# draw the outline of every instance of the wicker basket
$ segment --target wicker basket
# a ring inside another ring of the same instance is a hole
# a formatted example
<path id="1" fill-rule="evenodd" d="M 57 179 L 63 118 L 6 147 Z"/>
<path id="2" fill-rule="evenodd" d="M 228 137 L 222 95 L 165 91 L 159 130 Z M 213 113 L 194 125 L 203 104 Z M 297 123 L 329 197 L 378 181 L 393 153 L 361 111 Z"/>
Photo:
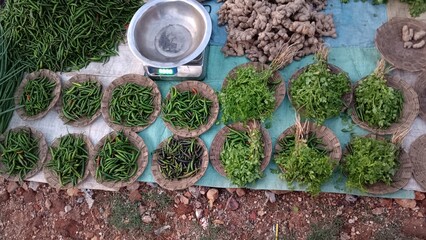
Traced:
<path id="1" fill-rule="evenodd" d="M 135 182 L 144 171 L 148 163 L 148 150 L 143 140 L 137 133 L 128 131 L 126 130 L 122 130 L 131 143 L 140 150 L 140 154 L 137 160 L 138 168 L 136 174 L 126 182 L 119 182 L 103 181 L 96 178 L 97 160 L 96 160 L 99 152 L 102 148 L 108 138 L 109 137 L 113 137 L 117 136 L 118 132 L 112 132 L 103 137 L 95 146 L 94 152 L 95 152 L 91 160 L 92 164 L 89 165 L 90 172 L 97 182 L 107 187 L 118 190 L 122 187 L 128 186 Z"/>
<path id="2" fill-rule="evenodd" d="M 76 187 L 87 178 L 90 173 L 89 165 L 94 153 L 94 147 L 90 140 L 86 135 L 73 133 L 74 134 L 68 134 L 77 137 L 82 137 L 85 143 L 85 148 L 88 153 L 88 158 L 86 163 L 85 170 L 83 177 L 78 181 L 76 186 L 73 186 L 71 182 L 63 186 L 60 184 L 59 177 L 56 173 L 48 168 L 47 165 L 51 160 L 52 162 L 52 156 L 50 151 L 49 150 L 47 155 L 46 162 L 46 163 L 43 169 L 43 170 L 47 183 L 53 187 L 57 189 L 67 189 L 71 188 Z M 58 138 L 56 138 L 51 145 L 51 147 L 58 147 L 60 143 L 60 141 L 62 137 Z"/>
<path id="3" fill-rule="evenodd" d="M 104 118 L 107 124 L 112 128 L 117 131 L 123 129 L 128 130 L 134 132 L 140 132 L 146 128 L 155 121 L 158 116 L 160 112 L 161 106 L 161 94 L 155 82 L 144 76 L 135 74 L 127 74 L 116 79 L 108 86 L 104 93 L 101 104 L 101 111 Z M 152 88 L 152 92 L 154 96 L 154 102 L 153 100 L 154 108 L 154 112 L 149 116 L 148 120 L 148 124 L 144 126 L 136 126 L 130 127 L 117 124 L 113 123 L 111 118 L 109 114 L 109 104 L 112 97 L 113 90 L 117 87 L 127 83 L 134 83 L 143 86 Z"/>
<path id="4" fill-rule="evenodd" d="M 393 134 L 397 132 L 402 131 L 409 129 L 417 116 L 419 111 L 419 101 L 416 92 L 404 81 L 392 76 L 387 76 L 387 84 L 391 87 L 398 90 L 402 91 L 404 99 L 403 108 L 400 118 L 398 122 L 394 123 L 389 127 L 385 129 L 381 129 L 372 127 L 367 124 L 359 119 L 355 110 L 356 99 L 355 96 L 355 91 L 359 84 L 359 82 L 355 85 L 353 93 L 354 99 L 352 106 L 351 116 L 353 121 L 360 127 L 369 131 L 376 134 L 383 135 L 388 135 Z"/>
<path id="5" fill-rule="evenodd" d="M 54 97 L 45 111 L 44 111 L 32 116 L 27 115 L 25 108 L 18 108 L 16 111 L 20 118 L 27 121 L 40 119 L 44 117 L 49 111 L 49 110 L 53 108 L 57 102 L 60 96 L 61 88 L 61 80 L 58 74 L 47 69 L 43 69 L 38 71 L 31 73 L 25 76 L 18 88 L 15 94 L 15 105 L 17 106 L 21 105 L 20 102 L 22 96 L 26 85 L 29 81 L 44 77 L 48 78 L 51 81 L 55 82 L 56 85 L 52 93 Z"/>
<path id="6" fill-rule="evenodd" d="M 39 131 L 30 127 L 19 127 L 12 129 L 8 130 L 7 132 L 0 136 L 0 141 L 3 142 L 5 138 L 5 137 L 10 131 L 15 132 L 17 132 L 21 130 L 25 130 L 30 131 L 31 135 L 35 137 L 38 142 L 39 153 L 38 156 L 38 162 L 34 169 L 30 171 L 25 175 L 24 180 L 30 178 L 35 175 L 41 170 L 46 159 L 47 154 L 48 150 L 48 146 L 46 141 L 42 133 L 42 132 Z M 1 175 L 3 176 L 3 177 L 10 181 L 20 181 L 19 176 L 12 176 L 5 173 Z M 0 160 L 0 172 L 4 172 L 4 165 L 3 165 Z"/>
<path id="7" fill-rule="evenodd" d="M 424 189 L 426 189 L 426 133 L 415 140 L 411 145 L 409 152 L 409 156 L 412 162 L 413 166 L 413 176 L 417 183 Z"/>
<path id="8" fill-rule="evenodd" d="M 190 130 L 183 128 L 177 128 L 173 126 L 168 122 L 164 121 L 165 126 L 172 132 L 176 135 L 184 137 L 195 137 L 200 135 L 210 129 L 215 122 L 217 118 L 219 111 L 219 104 L 217 96 L 214 90 L 206 84 L 198 81 L 185 81 L 175 86 L 175 88 L 180 92 L 187 91 L 191 91 L 195 90 L 203 97 L 213 102 L 210 108 L 209 117 L 207 123 L 194 130 Z M 170 99 L 170 92 L 166 97 L 166 99 Z"/>
<path id="9" fill-rule="evenodd" d="M 292 102 L 292 98 L 290 90 L 291 88 L 292 82 L 296 80 L 300 75 L 308 69 L 309 65 L 300 69 L 293 74 L 290 79 L 288 83 L 288 97 L 291 104 L 295 107 L 293 103 Z M 343 103 L 344 101 L 344 106 L 341 111 L 345 111 L 350 105 L 352 101 L 352 92 L 350 91 L 342 97 Z M 328 69 L 334 74 L 337 74 L 345 71 L 336 66 L 331 64 L 326 64 L 328 65 Z M 304 114 L 304 109 L 296 109 L 303 117 Z M 348 84 L 351 86 L 351 82 L 349 80 Z"/>
<path id="10" fill-rule="evenodd" d="M 413 72 L 423 70 L 426 66 L 426 47 L 418 49 L 407 49 L 403 47 L 404 43 L 402 39 L 402 27 L 406 25 L 416 31 L 422 30 L 426 31 L 426 23 L 412 19 L 406 18 L 393 18 L 378 28 L 375 39 L 376 47 L 386 60 L 388 62 L 397 68 Z"/>
<path id="11" fill-rule="evenodd" d="M 425 121 L 426 121 L 426 72 L 422 72 L 418 77 L 414 87 L 414 89 L 416 92 L 418 96 L 419 104 L 419 117 Z"/>
<path id="12" fill-rule="evenodd" d="M 188 178 L 177 180 L 170 180 L 164 177 L 160 170 L 160 167 L 158 163 L 158 153 L 154 152 L 153 157 L 151 169 L 155 180 L 160 186 L 166 189 L 171 190 L 180 190 L 185 189 L 195 184 L 204 174 L 207 169 L 209 161 L 208 150 L 204 143 L 201 139 L 197 137 L 196 139 L 198 144 L 202 146 L 203 150 L 202 160 L 199 171 L 193 176 Z M 161 142 L 157 149 L 161 148 L 166 144 L 168 139 Z M 174 137 L 176 139 L 184 139 L 176 135 Z"/>
<path id="13" fill-rule="evenodd" d="M 63 102 L 62 96 L 59 102 L 58 100 L 58 112 L 59 116 L 64 123 L 75 127 L 83 127 L 89 125 L 101 115 L 101 110 L 100 106 L 99 108 L 93 116 L 89 118 L 87 117 L 83 117 L 74 121 L 72 121 L 65 117 L 63 113 L 63 105 L 62 100 Z M 72 83 L 81 83 L 90 81 L 95 82 L 100 86 L 103 88 L 101 83 L 96 76 L 92 75 L 80 74 L 71 78 L 68 82 L 64 83 L 63 90 L 64 91 L 65 91 L 71 87 L 72 87 Z"/>
<path id="14" fill-rule="evenodd" d="M 275 109 L 277 109 L 281 104 L 285 97 L 286 90 L 284 81 L 279 72 L 274 72 L 272 76 L 269 80 L 269 82 L 275 82 L 280 81 L 280 83 L 275 90 Z M 228 79 L 233 78 L 235 78 L 235 75 L 238 69 L 248 67 L 253 67 L 259 72 L 266 69 L 270 69 L 268 65 L 257 62 L 247 62 L 249 63 L 242 64 L 235 67 L 229 72 L 227 76 L 224 80 L 222 85 L 222 89 L 226 88 L 228 80 Z"/>
<path id="15" fill-rule="evenodd" d="M 217 172 L 222 176 L 226 177 L 225 171 L 220 159 L 220 155 L 223 149 L 224 144 L 226 140 L 226 136 L 229 132 L 231 128 L 238 131 L 247 131 L 248 129 L 241 123 L 235 123 L 228 126 L 223 127 L 216 135 L 212 142 L 210 150 L 210 159 L 211 163 Z M 272 146 L 271 139 L 267 131 L 264 127 L 260 127 L 262 138 L 264 145 L 264 157 L 261 164 L 261 171 L 264 171 L 269 164 L 272 153 Z M 248 123 L 248 127 L 252 127 L 255 123 L 252 121 Z M 261 123 L 257 123 L 259 127 Z"/>
<path id="16" fill-rule="evenodd" d="M 329 156 L 333 163 L 336 168 L 342 156 L 342 152 L 341 145 L 338 139 L 331 129 L 324 126 L 321 126 L 311 122 L 308 122 L 305 129 L 305 133 L 315 133 L 316 137 L 322 140 L 324 146 L 329 152 Z M 276 156 L 282 149 L 278 143 L 284 138 L 289 135 L 295 134 L 296 126 L 294 125 L 285 130 L 277 139 L 277 143 L 276 143 L 274 151 Z M 306 123 L 302 123 L 301 122 L 302 126 Z M 285 169 L 280 169 L 283 171 Z"/>

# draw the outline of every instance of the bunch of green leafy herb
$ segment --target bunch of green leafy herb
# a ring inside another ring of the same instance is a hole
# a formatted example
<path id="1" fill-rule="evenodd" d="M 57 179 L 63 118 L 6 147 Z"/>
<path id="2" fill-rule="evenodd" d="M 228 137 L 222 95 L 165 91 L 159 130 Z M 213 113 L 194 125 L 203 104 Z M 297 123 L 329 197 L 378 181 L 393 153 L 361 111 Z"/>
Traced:
<path id="1" fill-rule="evenodd" d="M 317 138 L 314 133 L 304 134 L 301 139 L 296 139 L 295 134 L 289 135 L 281 139 L 278 143 L 282 150 L 276 154 L 275 160 L 278 165 L 283 171 L 281 177 L 283 178 L 291 184 L 296 181 L 303 184 L 307 185 L 307 191 L 314 195 L 319 194 L 322 184 L 330 178 L 333 172 L 334 165 L 328 155 L 328 151 L 324 147 L 321 139 Z"/>
<path id="2" fill-rule="evenodd" d="M 383 128 L 387 128 L 393 123 L 397 122 L 402 111 L 404 99 L 401 92 L 391 87 L 387 86 L 384 75 L 373 73 L 361 81 L 355 91 L 355 110 L 358 118 L 362 121 L 373 127 Z"/>
<path id="3" fill-rule="evenodd" d="M 392 178 L 396 172 L 398 167 L 398 163 L 397 158 L 399 154 L 399 148 L 394 144 L 386 140 L 381 140 L 365 137 L 354 137 L 349 144 L 347 148 L 349 153 L 344 157 L 343 171 L 347 174 L 348 180 L 346 184 L 349 188 L 355 188 L 363 191 L 365 190 L 365 186 L 379 182 L 383 182 L 388 185 L 392 182 Z"/>
<path id="4" fill-rule="evenodd" d="M 223 112 L 222 119 L 223 122 L 234 121 L 240 121 L 244 122 L 251 119 L 255 119 L 263 121 L 271 117 L 274 111 L 275 106 L 274 85 L 268 83 L 269 79 L 272 75 L 272 72 L 267 70 L 263 71 L 257 71 L 254 67 L 251 66 L 247 67 L 242 67 L 237 69 L 234 77 L 230 77 L 225 88 L 223 88 L 219 94 L 219 98 Z"/>
<path id="5" fill-rule="evenodd" d="M 227 134 L 225 143 L 222 151 L 220 154 L 220 159 L 224 167 L 225 172 L 227 176 L 231 181 L 233 183 L 239 186 L 244 186 L 262 177 L 261 168 L 261 162 L 264 157 L 263 142 L 261 138 L 261 134 L 260 129 L 254 128 L 246 132 L 242 132 L 232 129 Z"/>
<path id="6" fill-rule="evenodd" d="M 373 5 L 384 4 L 388 3 L 387 2 L 387 0 L 373 0 L 371 1 Z M 341 0 L 342 3 L 348 3 L 351 1 L 349 0 Z M 368 0 L 361 0 L 361 2 L 365 2 Z M 355 2 L 357 2 L 360 0 L 355 0 Z"/>
<path id="7" fill-rule="evenodd" d="M 426 2 L 423 0 L 401 0 L 401 2 L 407 3 L 409 6 L 410 15 L 413 17 L 417 17 L 421 14 L 425 12 L 426 12 Z"/>
<path id="8" fill-rule="evenodd" d="M 326 119 L 339 115 L 346 103 L 341 98 L 351 90 L 349 77 L 344 73 L 333 73 L 329 68 L 326 60 L 318 58 L 316 62 L 308 66 L 307 69 L 291 82 L 291 86 L 289 90 L 291 95 L 292 102 L 295 108 L 302 113 L 305 117 L 315 119 L 319 124 L 323 123 Z"/>

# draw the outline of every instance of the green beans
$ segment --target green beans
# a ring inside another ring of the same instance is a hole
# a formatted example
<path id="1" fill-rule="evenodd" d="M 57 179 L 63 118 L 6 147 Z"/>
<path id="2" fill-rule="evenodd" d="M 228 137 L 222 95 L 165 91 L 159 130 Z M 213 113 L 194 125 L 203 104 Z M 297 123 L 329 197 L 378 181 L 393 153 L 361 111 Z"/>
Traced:
<path id="1" fill-rule="evenodd" d="M 75 121 L 85 117 L 90 118 L 99 110 L 101 106 L 102 90 L 102 86 L 99 82 L 89 80 L 81 83 L 73 82 L 71 87 L 63 90 L 62 105 L 62 112 L 65 118 L 66 118 L 70 121 Z"/>
<path id="2" fill-rule="evenodd" d="M 95 177 L 103 181 L 112 181 L 116 182 L 121 181 L 126 182 L 135 175 L 138 169 L 138 165 L 137 160 L 140 154 L 140 150 L 135 147 L 132 144 L 124 134 L 123 132 L 118 132 L 116 137 L 109 136 L 106 140 L 95 160 L 97 167 Z"/>
<path id="3" fill-rule="evenodd" d="M 170 180 L 177 179 L 182 179 L 190 177 L 195 175 L 199 171 L 202 161 L 203 151 L 203 147 L 197 143 L 197 139 L 193 138 L 185 139 L 180 139 L 173 137 L 171 137 L 166 140 L 167 142 L 160 148 L 156 150 L 155 154 L 158 154 L 158 163 L 160 167 L 160 171 L 165 178 Z"/>
<path id="4" fill-rule="evenodd" d="M 70 183 L 74 186 L 83 178 L 89 156 L 88 152 L 88 148 L 83 138 L 71 135 L 67 135 L 60 138 L 59 146 L 55 147 L 50 147 L 51 159 L 46 166 L 58 176 L 61 187 Z"/>
<path id="5" fill-rule="evenodd" d="M 24 106 L 25 111 L 27 115 L 32 116 L 36 115 L 46 110 L 52 101 L 54 97 L 53 92 L 55 88 L 56 83 L 45 77 L 41 77 L 36 79 L 28 81 L 24 88 L 23 93 L 21 97 L 20 104 Z"/>
<path id="6" fill-rule="evenodd" d="M 109 109 L 108 109 L 110 117 L 113 123 L 118 124 L 129 127 L 136 126 L 145 126 L 149 124 L 148 118 L 154 111 L 154 98 L 152 88 L 143 86 L 133 83 L 127 83 L 117 87 L 113 90 L 112 97 L 109 103 Z"/>
<path id="7" fill-rule="evenodd" d="M 205 124 L 207 124 L 210 112 L 210 108 L 212 107 L 212 101 L 209 100 L 198 94 L 196 88 L 191 91 L 186 91 L 180 92 L 173 86 L 170 91 L 170 98 L 165 100 L 163 106 L 163 120 L 168 123 L 177 128 L 181 128 L 185 129 L 192 130 L 196 129 Z"/>
<path id="8" fill-rule="evenodd" d="M 29 130 L 22 129 L 15 132 L 13 131 L 9 131 L 6 136 L 4 141 L 0 143 L 1 153 L 1 161 L 5 168 L 6 173 L 12 176 L 19 176 L 20 180 L 23 180 L 28 173 L 36 167 L 39 160 L 39 151 L 38 142 Z"/>

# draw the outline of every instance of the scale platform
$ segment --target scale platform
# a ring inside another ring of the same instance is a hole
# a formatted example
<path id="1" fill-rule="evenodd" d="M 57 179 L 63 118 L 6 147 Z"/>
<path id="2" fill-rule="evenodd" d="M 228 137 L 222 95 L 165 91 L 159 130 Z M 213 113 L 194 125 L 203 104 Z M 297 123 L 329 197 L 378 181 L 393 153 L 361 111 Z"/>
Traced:
<path id="1" fill-rule="evenodd" d="M 172 68 L 160 68 L 149 66 L 144 66 L 145 75 L 150 78 L 154 80 L 198 80 L 202 81 L 206 77 L 209 51 L 209 46 L 207 46 L 204 51 L 193 60 L 181 66 L 176 67 Z"/>

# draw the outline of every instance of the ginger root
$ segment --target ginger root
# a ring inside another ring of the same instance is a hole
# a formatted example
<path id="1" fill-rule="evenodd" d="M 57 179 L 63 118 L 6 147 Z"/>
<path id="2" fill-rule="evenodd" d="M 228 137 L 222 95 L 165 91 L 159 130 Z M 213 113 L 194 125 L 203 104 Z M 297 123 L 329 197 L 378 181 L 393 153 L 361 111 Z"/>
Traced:
<path id="1" fill-rule="evenodd" d="M 424 47 L 425 43 L 426 44 L 425 40 L 421 40 L 426 36 L 426 31 L 422 30 L 418 31 L 413 30 L 415 29 L 410 28 L 406 25 L 405 24 L 402 28 L 402 33 L 403 47 L 405 48 L 409 48 L 418 49 Z M 413 42 L 416 41 L 418 42 Z"/>

